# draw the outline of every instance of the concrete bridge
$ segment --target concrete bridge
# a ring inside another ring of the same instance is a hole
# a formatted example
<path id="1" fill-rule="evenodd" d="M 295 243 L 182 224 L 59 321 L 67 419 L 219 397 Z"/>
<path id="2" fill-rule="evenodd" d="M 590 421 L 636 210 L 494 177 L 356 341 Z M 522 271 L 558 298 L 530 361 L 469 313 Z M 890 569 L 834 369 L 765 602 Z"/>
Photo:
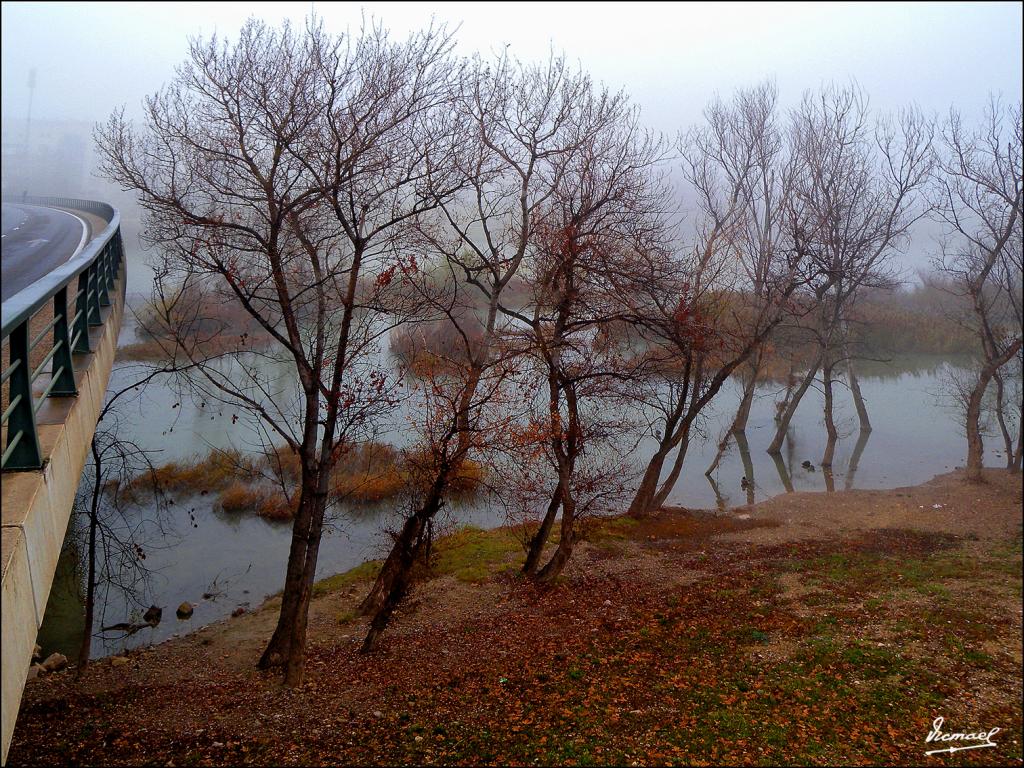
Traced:
<path id="1" fill-rule="evenodd" d="M 27 243 L 40 251 L 18 267 L 28 284 L 2 301 L 2 341 L 6 365 L 2 370 L 2 539 L 2 670 L 0 688 L 2 695 L 2 762 L 6 760 L 38 630 L 43 617 L 75 497 L 109 379 L 124 310 L 125 266 L 118 211 L 105 203 L 67 198 L 23 198 L 12 201 L 23 215 L 46 219 L 50 212 L 70 212 L 85 226 L 73 254 L 53 256 L 57 236 L 33 237 Z M 8 283 L 8 222 L 4 222 L 4 281 Z"/>

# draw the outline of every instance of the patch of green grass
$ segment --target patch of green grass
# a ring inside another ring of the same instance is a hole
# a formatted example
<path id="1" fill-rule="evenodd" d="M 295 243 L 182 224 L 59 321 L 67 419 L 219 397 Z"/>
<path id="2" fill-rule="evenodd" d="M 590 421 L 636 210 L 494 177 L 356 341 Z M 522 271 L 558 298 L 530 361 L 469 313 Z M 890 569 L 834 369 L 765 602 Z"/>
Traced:
<path id="1" fill-rule="evenodd" d="M 951 597 L 951 593 L 949 589 L 943 585 L 938 583 L 928 583 L 914 587 L 918 592 L 925 595 L 937 597 L 943 599 L 948 599 Z"/>
<path id="2" fill-rule="evenodd" d="M 359 617 L 359 613 L 354 610 L 346 610 L 339 613 L 338 620 L 338 624 L 343 626 L 353 621 Z"/>
<path id="3" fill-rule="evenodd" d="M 732 631 L 732 635 L 742 644 L 765 643 L 770 639 L 769 634 L 753 626 L 742 626 Z"/>
<path id="4" fill-rule="evenodd" d="M 589 541 L 594 543 L 611 540 L 621 541 L 629 538 L 641 521 L 627 516 L 616 516 L 618 517 L 599 518 L 592 521 L 585 531 L 585 538 Z"/>
<path id="5" fill-rule="evenodd" d="M 486 530 L 470 526 L 461 529 L 434 542 L 431 569 L 435 575 L 451 575 L 461 581 L 475 583 L 486 581 L 503 566 L 506 558 L 521 551 L 521 544 L 514 531 L 506 528 Z"/>
<path id="6" fill-rule="evenodd" d="M 859 641 L 851 644 L 844 648 L 841 653 L 842 660 L 853 667 L 858 675 L 864 678 L 879 678 L 900 672 L 905 668 L 906 664 L 897 651 L 888 647 Z"/>
<path id="7" fill-rule="evenodd" d="M 969 665 L 983 669 L 990 669 L 994 661 L 993 657 L 989 654 L 979 650 L 970 647 L 959 637 L 948 632 L 945 636 L 945 643 L 954 653 L 954 655 L 958 657 Z"/>
<path id="8" fill-rule="evenodd" d="M 371 560 L 360 564 L 349 570 L 326 578 L 316 582 L 313 586 L 312 594 L 314 598 L 346 589 L 354 585 L 374 579 L 382 564 L 381 560 Z"/>

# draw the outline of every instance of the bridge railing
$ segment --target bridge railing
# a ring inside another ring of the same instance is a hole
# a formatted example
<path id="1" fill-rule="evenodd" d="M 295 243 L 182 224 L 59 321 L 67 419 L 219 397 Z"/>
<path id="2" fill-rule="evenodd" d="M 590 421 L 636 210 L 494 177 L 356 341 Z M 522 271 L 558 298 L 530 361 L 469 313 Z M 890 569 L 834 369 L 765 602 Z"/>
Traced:
<path id="1" fill-rule="evenodd" d="M 9 349 L 8 365 L 0 372 L 0 384 L 8 386 L 8 401 L 0 422 L 6 429 L 7 435 L 0 466 L 4 471 L 41 469 L 42 457 L 35 417 L 48 397 L 75 397 L 78 393 L 74 375 L 76 356 L 90 352 L 89 328 L 102 325 L 101 307 L 111 306 L 111 294 L 124 259 L 119 211 L 106 203 L 65 197 L 20 197 L 3 201 L 73 209 L 93 214 L 108 222 L 106 228 L 96 236 L 73 258 L 3 302 L 0 339 Z M 53 319 L 30 336 L 30 320 L 52 302 Z M 51 379 L 37 396 L 33 394 L 34 385 L 49 365 Z M 46 354 L 33 367 L 33 352 L 48 338 Z"/>

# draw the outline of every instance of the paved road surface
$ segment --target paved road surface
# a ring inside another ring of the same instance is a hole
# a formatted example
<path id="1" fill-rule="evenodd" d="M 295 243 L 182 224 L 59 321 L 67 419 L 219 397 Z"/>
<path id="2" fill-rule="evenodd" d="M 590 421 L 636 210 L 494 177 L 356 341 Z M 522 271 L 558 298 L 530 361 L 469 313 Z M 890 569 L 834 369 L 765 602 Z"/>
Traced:
<path id="1" fill-rule="evenodd" d="M 5 300 L 72 257 L 86 241 L 89 235 L 87 223 L 68 212 L 29 205 L 3 203 L 0 246 L 0 277 L 2 281 L 1 300 Z"/>

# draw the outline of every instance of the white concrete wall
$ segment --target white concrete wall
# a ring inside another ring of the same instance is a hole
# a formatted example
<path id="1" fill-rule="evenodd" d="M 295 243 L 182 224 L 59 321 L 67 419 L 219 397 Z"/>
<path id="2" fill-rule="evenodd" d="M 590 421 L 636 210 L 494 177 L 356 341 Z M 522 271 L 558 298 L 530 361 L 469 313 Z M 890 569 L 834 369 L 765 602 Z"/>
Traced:
<path id="1" fill-rule="evenodd" d="M 2 663 L 0 670 L 0 729 L 2 733 L 2 763 L 6 762 L 35 641 L 44 613 L 56 566 L 70 518 L 70 514 L 112 368 L 124 307 L 124 267 L 111 294 L 112 306 L 103 310 L 104 326 L 90 330 L 91 354 L 76 357 L 78 396 L 73 398 L 49 398 L 37 415 L 40 444 L 44 458 L 43 470 L 28 472 L 5 472 L 2 476 L 2 594 L 0 632 Z"/>

